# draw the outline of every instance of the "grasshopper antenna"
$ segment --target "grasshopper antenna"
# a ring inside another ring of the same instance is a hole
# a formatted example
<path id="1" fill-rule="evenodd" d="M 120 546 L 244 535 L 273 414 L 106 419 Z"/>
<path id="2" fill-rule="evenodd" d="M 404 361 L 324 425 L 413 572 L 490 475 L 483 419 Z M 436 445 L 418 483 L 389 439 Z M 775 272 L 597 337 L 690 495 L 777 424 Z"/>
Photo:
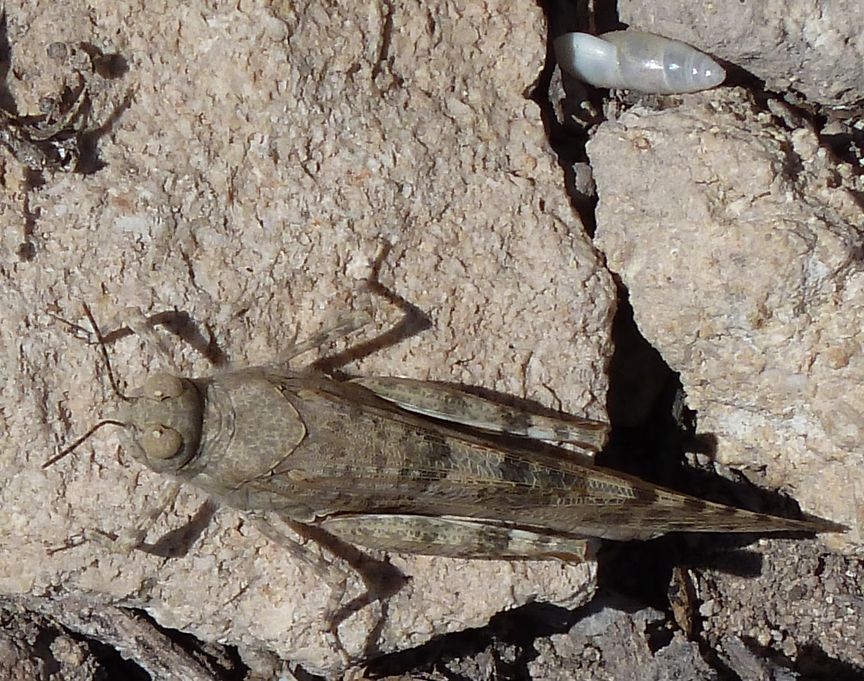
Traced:
<path id="1" fill-rule="evenodd" d="M 98 423 L 92 427 L 83 435 L 78 438 L 71 444 L 52 457 L 40 466 L 44 469 L 46 469 L 72 452 L 98 430 L 107 425 L 114 425 L 124 427 L 127 425 L 123 422 L 111 419 L 106 419 Z"/>
<path id="2" fill-rule="evenodd" d="M 90 323 L 98 344 L 112 390 L 118 398 L 124 401 L 131 401 L 129 397 L 121 391 L 115 377 L 107 350 L 105 340 L 90 308 L 85 302 L 81 304 Z M 42 464 L 42 468 L 46 469 L 72 452 L 97 431 L 107 425 L 114 425 L 123 427 L 127 424 L 113 419 L 104 419 L 93 426 L 83 435 Z M 88 331 L 79 325 L 52 314 L 53 317 L 76 332 L 86 335 Z"/>

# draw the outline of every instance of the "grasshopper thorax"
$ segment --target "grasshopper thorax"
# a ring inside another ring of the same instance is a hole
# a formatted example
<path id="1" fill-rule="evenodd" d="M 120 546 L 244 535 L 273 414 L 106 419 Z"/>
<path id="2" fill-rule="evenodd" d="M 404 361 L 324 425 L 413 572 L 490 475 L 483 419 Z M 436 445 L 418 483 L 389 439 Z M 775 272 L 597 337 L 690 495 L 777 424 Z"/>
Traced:
<path id="1" fill-rule="evenodd" d="M 129 454 L 156 472 L 167 472 L 178 471 L 192 459 L 199 447 L 203 412 L 203 396 L 194 381 L 165 373 L 159 373 L 150 377 L 141 388 L 127 398 L 127 402 L 119 409 L 116 419 L 123 422 L 129 431 L 131 443 Z"/>

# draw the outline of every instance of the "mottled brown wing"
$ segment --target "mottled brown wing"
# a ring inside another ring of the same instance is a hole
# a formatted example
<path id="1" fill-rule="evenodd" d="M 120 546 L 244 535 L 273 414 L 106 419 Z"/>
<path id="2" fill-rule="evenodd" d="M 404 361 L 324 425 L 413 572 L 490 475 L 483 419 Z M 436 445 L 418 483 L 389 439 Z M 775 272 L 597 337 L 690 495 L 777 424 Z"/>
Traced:
<path id="1" fill-rule="evenodd" d="M 308 497 L 317 518 L 349 514 L 415 514 L 423 516 L 453 515 L 575 535 L 619 539 L 646 539 L 671 531 L 740 531 L 817 530 L 813 524 L 742 511 L 679 494 L 622 474 L 577 463 L 563 451 L 560 459 L 545 452 L 508 448 L 493 441 L 402 410 L 379 399 L 360 386 L 322 379 L 298 384 L 287 381 L 282 392 L 299 413 L 306 428 L 306 438 L 269 474 L 249 483 L 279 494 Z"/>

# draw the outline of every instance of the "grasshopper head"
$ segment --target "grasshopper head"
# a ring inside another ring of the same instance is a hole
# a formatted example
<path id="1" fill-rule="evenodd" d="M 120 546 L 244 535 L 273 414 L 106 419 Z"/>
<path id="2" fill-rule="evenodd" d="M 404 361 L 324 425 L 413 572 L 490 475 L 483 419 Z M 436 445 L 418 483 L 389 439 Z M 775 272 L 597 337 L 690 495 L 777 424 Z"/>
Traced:
<path id="1" fill-rule="evenodd" d="M 190 461 L 197 452 L 200 442 L 203 407 L 203 396 L 193 381 L 161 372 L 150 377 L 141 388 L 128 398 L 117 414 L 117 420 L 124 422 L 131 434 L 131 455 L 156 472 L 170 472 L 179 470 Z"/>

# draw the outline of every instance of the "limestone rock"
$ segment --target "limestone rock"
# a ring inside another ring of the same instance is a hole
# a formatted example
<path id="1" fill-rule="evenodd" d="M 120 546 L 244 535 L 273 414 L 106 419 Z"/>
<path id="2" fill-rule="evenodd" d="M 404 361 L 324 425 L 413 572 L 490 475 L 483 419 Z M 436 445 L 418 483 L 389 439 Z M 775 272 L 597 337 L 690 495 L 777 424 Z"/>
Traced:
<path id="1" fill-rule="evenodd" d="M 790 91 L 800 93 L 811 102 L 830 107 L 851 107 L 861 111 L 864 104 L 864 5 L 857 0 L 834 0 L 824 3 L 807 0 L 763 0 L 759 2 L 741 2 L 737 0 L 718 0 L 694 3 L 672 3 L 655 0 L 622 0 L 618 3 L 619 19 L 632 27 L 683 40 L 748 71 L 765 81 L 767 89 L 779 92 Z"/>
<path id="2" fill-rule="evenodd" d="M 385 239 L 394 246 L 382 266 L 381 281 L 432 317 L 434 328 L 346 368 L 350 371 L 449 380 L 526 397 L 576 413 L 602 418 L 615 291 L 592 246 L 576 225 L 536 104 L 524 96 L 542 67 L 545 53 L 544 16 L 535 4 L 411 3 L 322 7 L 316 3 L 125 2 L 35 2 L 6 7 L 13 66 L 7 84 L 21 114 L 38 113 L 39 99 L 76 80 L 75 66 L 45 56 L 53 43 L 120 56 L 127 67 L 117 79 L 86 73 L 94 97 L 90 125 L 106 127 L 96 136 L 90 174 L 49 173 L 35 187 L 12 158 L 4 154 L 2 305 L 2 426 L 0 594 L 80 598 L 95 605 L 143 608 L 162 624 L 214 641 L 273 651 L 316 672 L 335 672 L 343 663 L 321 634 L 321 617 L 329 592 L 321 579 L 267 540 L 229 508 L 200 523 L 203 497 L 190 488 L 146 538 L 151 545 L 193 520 L 196 539 L 180 557 L 113 554 L 92 541 L 53 553 L 85 529 L 119 533 L 139 518 L 166 481 L 125 458 L 109 428 L 101 431 L 69 458 L 44 471 L 40 464 L 104 415 L 111 397 L 97 352 L 74 336 L 57 316 L 82 325 L 80 301 L 88 302 L 107 331 L 129 305 L 153 314 L 177 309 L 189 315 L 206 338 L 208 328 L 233 366 L 265 363 L 345 310 L 367 304 L 358 293 Z M 350 652 L 362 655 L 371 631 L 378 653 L 414 646 L 444 632 L 482 625 L 496 612 L 534 600 L 574 605 L 590 597 L 595 567 L 393 558 L 412 580 L 393 600 L 379 632 L 376 605 L 347 620 L 340 633 Z M 135 336 L 125 336 L 109 347 L 115 371 L 131 388 L 161 364 Z M 165 337 L 183 372 L 204 376 L 213 369 L 191 347 Z M 401 317 L 386 301 L 374 299 L 375 335 Z M 32 259 L 15 260 L 22 238 L 32 245 Z"/>
<path id="3" fill-rule="evenodd" d="M 761 484 L 785 489 L 809 512 L 850 525 L 850 534 L 825 536 L 834 545 L 860 546 L 864 529 L 864 481 L 860 443 L 864 437 L 864 333 L 864 268 L 860 257 L 864 218 L 860 201 L 862 182 L 851 167 L 834 159 L 812 132 L 804 128 L 788 131 L 768 114 L 760 111 L 741 90 L 719 91 L 681 99 L 677 105 L 662 111 L 635 108 L 600 127 L 588 148 L 599 192 L 597 243 L 628 288 L 638 326 L 675 371 L 680 371 L 690 406 L 698 411 L 700 431 L 717 435 L 719 460 L 763 478 Z"/>

